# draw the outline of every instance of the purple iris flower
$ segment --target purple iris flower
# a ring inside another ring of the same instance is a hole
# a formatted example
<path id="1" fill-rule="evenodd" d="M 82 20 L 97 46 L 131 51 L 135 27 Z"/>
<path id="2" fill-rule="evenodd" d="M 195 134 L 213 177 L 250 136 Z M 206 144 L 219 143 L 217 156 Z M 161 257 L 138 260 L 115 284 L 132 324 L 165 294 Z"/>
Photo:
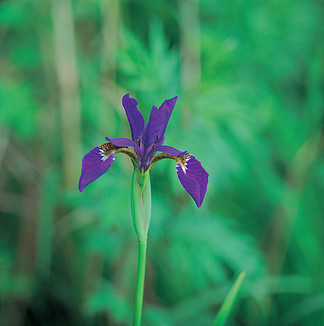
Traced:
<path id="1" fill-rule="evenodd" d="M 138 102 L 127 94 L 123 96 L 122 103 L 128 119 L 132 135 L 132 139 L 122 138 L 112 138 L 104 137 L 108 142 L 97 146 L 89 152 L 83 157 L 81 175 L 79 183 L 79 189 L 81 192 L 85 189 L 87 185 L 94 181 L 108 170 L 115 159 L 115 153 L 122 153 L 126 154 L 131 158 L 135 168 L 144 173 L 151 169 L 160 160 L 165 158 L 174 159 L 177 163 L 176 168 L 178 177 L 182 185 L 192 197 L 199 208 L 202 204 L 206 193 L 209 175 L 197 159 L 186 151 L 181 151 L 172 147 L 163 145 L 164 139 L 164 134 L 170 117 L 176 102 L 177 97 L 165 100 L 158 110 L 154 105 L 148 122 L 145 126 L 144 118 L 137 108 Z"/>

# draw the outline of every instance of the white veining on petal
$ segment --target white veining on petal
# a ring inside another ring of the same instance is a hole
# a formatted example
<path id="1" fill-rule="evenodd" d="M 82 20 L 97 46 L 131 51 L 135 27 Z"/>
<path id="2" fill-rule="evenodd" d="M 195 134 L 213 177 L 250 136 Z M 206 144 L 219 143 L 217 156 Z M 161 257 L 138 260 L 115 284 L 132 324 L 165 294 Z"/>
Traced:
<path id="1" fill-rule="evenodd" d="M 185 163 L 185 164 L 181 166 L 184 173 L 186 174 L 187 167 L 187 163 Z"/>
<path id="2" fill-rule="evenodd" d="M 105 155 L 104 151 L 100 148 L 99 149 L 100 153 L 102 157 L 101 160 L 104 161 L 107 159 L 108 159 L 109 156 Z"/>
<path id="3" fill-rule="evenodd" d="M 184 163 L 179 163 L 176 165 L 180 165 L 184 173 L 186 174 L 187 169 L 187 165 L 188 161 L 192 158 L 192 155 L 189 155 Z"/>

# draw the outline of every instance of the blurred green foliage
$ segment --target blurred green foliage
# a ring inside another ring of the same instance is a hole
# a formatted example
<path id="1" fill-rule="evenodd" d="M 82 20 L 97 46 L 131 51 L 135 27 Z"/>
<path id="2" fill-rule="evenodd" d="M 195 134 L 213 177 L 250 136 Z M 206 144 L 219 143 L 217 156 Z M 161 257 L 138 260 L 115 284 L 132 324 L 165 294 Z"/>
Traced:
<path id="1" fill-rule="evenodd" d="M 128 159 L 120 155 L 109 172 L 80 194 L 77 189 L 81 158 L 90 149 L 104 141 L 104 136 L 126 137 L 131 134 L 121 104 L 121 96 L 128 92 L 139 101 L 139 107 L 147 120 L 152 105 L 160 105 L 165 98 L 179 96 L 166 133 L 166 144 L 194 153 L 211 175 L 204 206 L 198 210 L 178 181 L 173 162 L 163 161 L 152 170 L 153 210 L 149 237 L 143 325 L 211 325 L 233 282 L 242 270 L 248 272 L 228 325 L 322 325 L 324 321 L 324 203 L 323 127 L 324 95 L 324 9 L 321 0 L 256 1 L 172 0 L 164 1 L 110 0 L 1 0 L 0 8 L 0 325 L 131 325 L 137 261 L 136 238 L 130 215 L 129 198 L 132 167 Z"/>

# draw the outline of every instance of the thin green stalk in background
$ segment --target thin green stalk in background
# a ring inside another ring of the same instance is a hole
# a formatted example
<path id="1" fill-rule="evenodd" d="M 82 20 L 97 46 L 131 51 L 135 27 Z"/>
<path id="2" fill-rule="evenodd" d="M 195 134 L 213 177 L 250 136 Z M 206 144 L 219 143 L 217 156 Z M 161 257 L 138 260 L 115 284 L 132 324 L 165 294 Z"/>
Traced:
<path id="1" fill-rule="evenodd" d="M 140 241 L 139 239 L 138 244 L 139 251 L 138 253 L 138 257 L 137 278 L 136 286 L 135 301 L 134 326 L 138 326 L 141 325 L 142 308 L 143 304 L 144 285 L 145 281 L 145 273 L 146 259 L 146 255 L 147 241 Z"/>
<path id="2" fill-rule="evenodd" d="M 116 131 L 116 119 L 114 115 L 115 108 L 117 108 L 119 104 L 119 95 L 117 91 L 116 79 L 117 69 L 117 59 L 116 50 L 118 47 L 118 34 L 120 25 L 119 20 L 119 0 L 112 0 L 108 1 L 99 1 L 102 24 L 102 28 L 100 46 L 100 69 L 99 73 L 100 77 L 100 100 L 99 126 L 100 132 L 104 134 L 114 134 Z M 115 110 L 118 115 L 120 110 Z M 106 123 L 109 118 L 109 124 Z"/>
<path id="3" fill-rule="evenodd" d="M 81 157 L 81 106 L 79 90 L 79 76 L 76 57 L 77 49 L 75 35 L 73 8 L 71 0 L 52 0 L 53 34 L 54 48 L 56 67 L 56 72 L 59 89 L 59 101 L 62 144 L 63 178 L 66 187 L 71 188 L 75 185 L 79 172 L 75 167 L 75 159 Z"/>
<path id="4" fill-rule="evenodd" d="M 245 271 L 242 271 L 233 285 L 225 299 L 214 321 L 213 326 L 221 326 L 225 325 L 226 322 L 233 307 L 237 297 L 243 281 L 245 277 L 246 273 Z"/>
<path id="5" fill-rule="evenodd" d="M 181 66 L 181 86 L 185 91 L 189 91 L 199 85 L 201 74 L 201 62 L 200 33 L 199 10 L 199 0 L 179 0 L 179 13 L 180 35 L 180 43 L 182 55 Z"/>

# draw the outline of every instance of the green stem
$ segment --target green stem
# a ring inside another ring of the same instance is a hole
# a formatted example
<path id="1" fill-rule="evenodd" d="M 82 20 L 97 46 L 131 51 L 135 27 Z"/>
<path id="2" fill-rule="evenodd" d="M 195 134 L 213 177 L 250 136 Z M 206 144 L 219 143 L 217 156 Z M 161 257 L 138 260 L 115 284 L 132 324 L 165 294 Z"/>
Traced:
<path id="1" fill-rule="evenodd" d="M 136 288 L 135 301 L 134 326 L 140 326 L 141 324 L 142 310 L 143 303 L 144 285 L 145 277 L 146 255 L 147 241 L 142 241 L 138 240 L 139 247 L 138 258 L 137 277 Z"/>

